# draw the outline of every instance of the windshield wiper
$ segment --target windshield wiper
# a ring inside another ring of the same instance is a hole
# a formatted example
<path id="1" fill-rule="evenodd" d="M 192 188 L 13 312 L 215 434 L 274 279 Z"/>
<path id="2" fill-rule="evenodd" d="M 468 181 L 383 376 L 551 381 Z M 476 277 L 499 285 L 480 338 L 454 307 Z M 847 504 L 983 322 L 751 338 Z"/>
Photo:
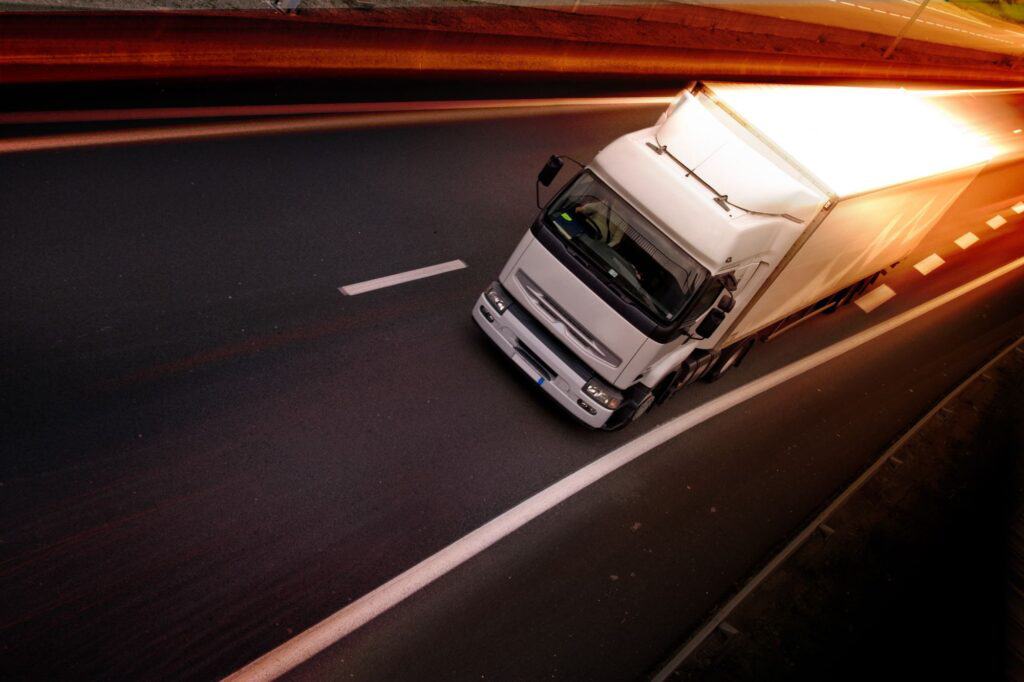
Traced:
<path id="1" fill-rule="evenodd" d="M 610 276 L 606 264 L 598 261 L 583 250 L 583 248 L 571 241 L 572 246 L 569 251 L 575 259 L 596 275 L 607 284 L 609 289 L 622 301 L 632 306 L 643 310 L 638 301 L 630 295 L 614 277 Z"/>
<path id="2" fill-rule="evenodd" d="M 652 297 L 646 291 L 639 289 L 627 288 L 617 276 L 612 276 L 605 270 L 603 279 L 605 279 L 611 289 L 620 300 L 646 313 L 659 313 L 659 307 Z M 642 299 L 646 306 L 636 299 Z"/>
<path id="3" fill-rule="evenodd" d="M 588 253 L 576 240 L 566 240 L 567 250 L 573 258 L 607 284 L 610 291 L 621 301 L 647 314 L 653 313 L 657 316 L 664 313 L 659 304 L 645 291 L 641 289 L 635 290 L 635 295 L 621 283 L 618 275 L 612 277 L 609 272 L 612 268 L 606 263 L 599 261 Z M 638 297 L 643 299 L 644 304 L 637 300 Z"/>
<path id="4" fill-rule="evenodd" d="M 651 310 L 661 314 L 662 316 L 666 316 L 666 312 L 662 307 L 646 290 L 638 289 L 637 292 L 644 300 L 648 305 Z"/>

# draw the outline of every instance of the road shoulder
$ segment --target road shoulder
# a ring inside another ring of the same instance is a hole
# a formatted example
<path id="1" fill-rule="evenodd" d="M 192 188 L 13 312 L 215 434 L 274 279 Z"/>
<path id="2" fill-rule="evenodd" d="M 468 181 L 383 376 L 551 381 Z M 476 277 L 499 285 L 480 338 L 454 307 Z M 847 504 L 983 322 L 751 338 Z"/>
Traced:
<path id="1" fill-rule="evenodd" d="M 1001 678 L 1011 664 L 1008 642 L 1022 639 L 1008 625 L 1006 606 L 1011 591 L 1007 580 L 1014 568 L 1008 553 L 1008 539 L 1020 535 L 1023 485 L 1020 462 L 1024 441 L 1020 417 L 1024 404 L 1024 351 L 1019 346 L 978 377 L 895 451 L 880 471 L 836 510 L 823 527 L 767 578 L 667 679 L 703 680 L 825 678 L 861 679 L 868 674 Z"/>

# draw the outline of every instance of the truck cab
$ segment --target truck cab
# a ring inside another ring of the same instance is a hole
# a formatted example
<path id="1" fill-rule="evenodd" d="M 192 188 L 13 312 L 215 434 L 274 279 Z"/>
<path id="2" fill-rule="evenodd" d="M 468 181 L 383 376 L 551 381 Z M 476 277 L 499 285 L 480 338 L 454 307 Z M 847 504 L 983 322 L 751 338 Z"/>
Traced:
<path id="1" fill-rule="evenodd" d="M 685 92 L 661 125 L 627 134 L 604 149 L 548 202 L 511 256 L 498 278 L 479 299 L 472 314 L 480 326 L 539 386 L 583 422 L 594 427 L 615 428 L 638 416 L 669 391 L 666 380 L 679 374 L 690 356 L 709 357 L 725 330 L 727 319 L 766 275 L 774 259 L 799 235 L 804 220 L 781 211 L 812 216 L 825 198 L 763 159 L 744 139 L 694 101 L 692 93 Z M 723 203 L 711 182 L 728 174 L 728 200 Z M 769 209 L 755 214 L 731 206 L 733 199 Z"/>

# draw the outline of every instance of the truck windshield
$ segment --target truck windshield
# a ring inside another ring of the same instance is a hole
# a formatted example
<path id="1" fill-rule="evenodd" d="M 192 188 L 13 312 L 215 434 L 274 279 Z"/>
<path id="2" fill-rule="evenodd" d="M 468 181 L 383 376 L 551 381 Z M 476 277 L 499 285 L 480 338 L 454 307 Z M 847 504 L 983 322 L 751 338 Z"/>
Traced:
<path id="1" fill-rule="evenodd" d="M 571 183 L 547 209 L 544 220 L 547 226 L 584 258 L 609 286 L 630 298 L 655 318 L 664 322 L 675 320 L 701 290 L 709 276 L 708 271 L 675 245 L 629 204 L 586 170 Z"/>

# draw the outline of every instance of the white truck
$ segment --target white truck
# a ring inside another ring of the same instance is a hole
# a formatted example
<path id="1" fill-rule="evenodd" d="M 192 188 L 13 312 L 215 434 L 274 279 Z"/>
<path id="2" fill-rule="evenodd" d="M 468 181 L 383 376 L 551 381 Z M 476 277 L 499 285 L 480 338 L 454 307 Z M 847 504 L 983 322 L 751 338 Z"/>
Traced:
<path id="1" fill-rule="evenodd" d="M 970 118 L 958 109 L 958 98 L 944 93 L 853 87 L 693 83 L 683 91 L 653 127 L 625 135 L 606 147 L 547 203 L 499 275 L 474 304 L 473 317 L 486 334 L 539 386 L 572 414 L 590 426 L 613 429 L 630 422 L 696 379 L 714 380 L 739 363 L 757 341 L 767 340 L 806 318 L 851 302 L 912 250 L 994 154 L 994 148 Z M 538 176 L 538 188 L 549 185 L 564 163 L 554 155 Z"/>

